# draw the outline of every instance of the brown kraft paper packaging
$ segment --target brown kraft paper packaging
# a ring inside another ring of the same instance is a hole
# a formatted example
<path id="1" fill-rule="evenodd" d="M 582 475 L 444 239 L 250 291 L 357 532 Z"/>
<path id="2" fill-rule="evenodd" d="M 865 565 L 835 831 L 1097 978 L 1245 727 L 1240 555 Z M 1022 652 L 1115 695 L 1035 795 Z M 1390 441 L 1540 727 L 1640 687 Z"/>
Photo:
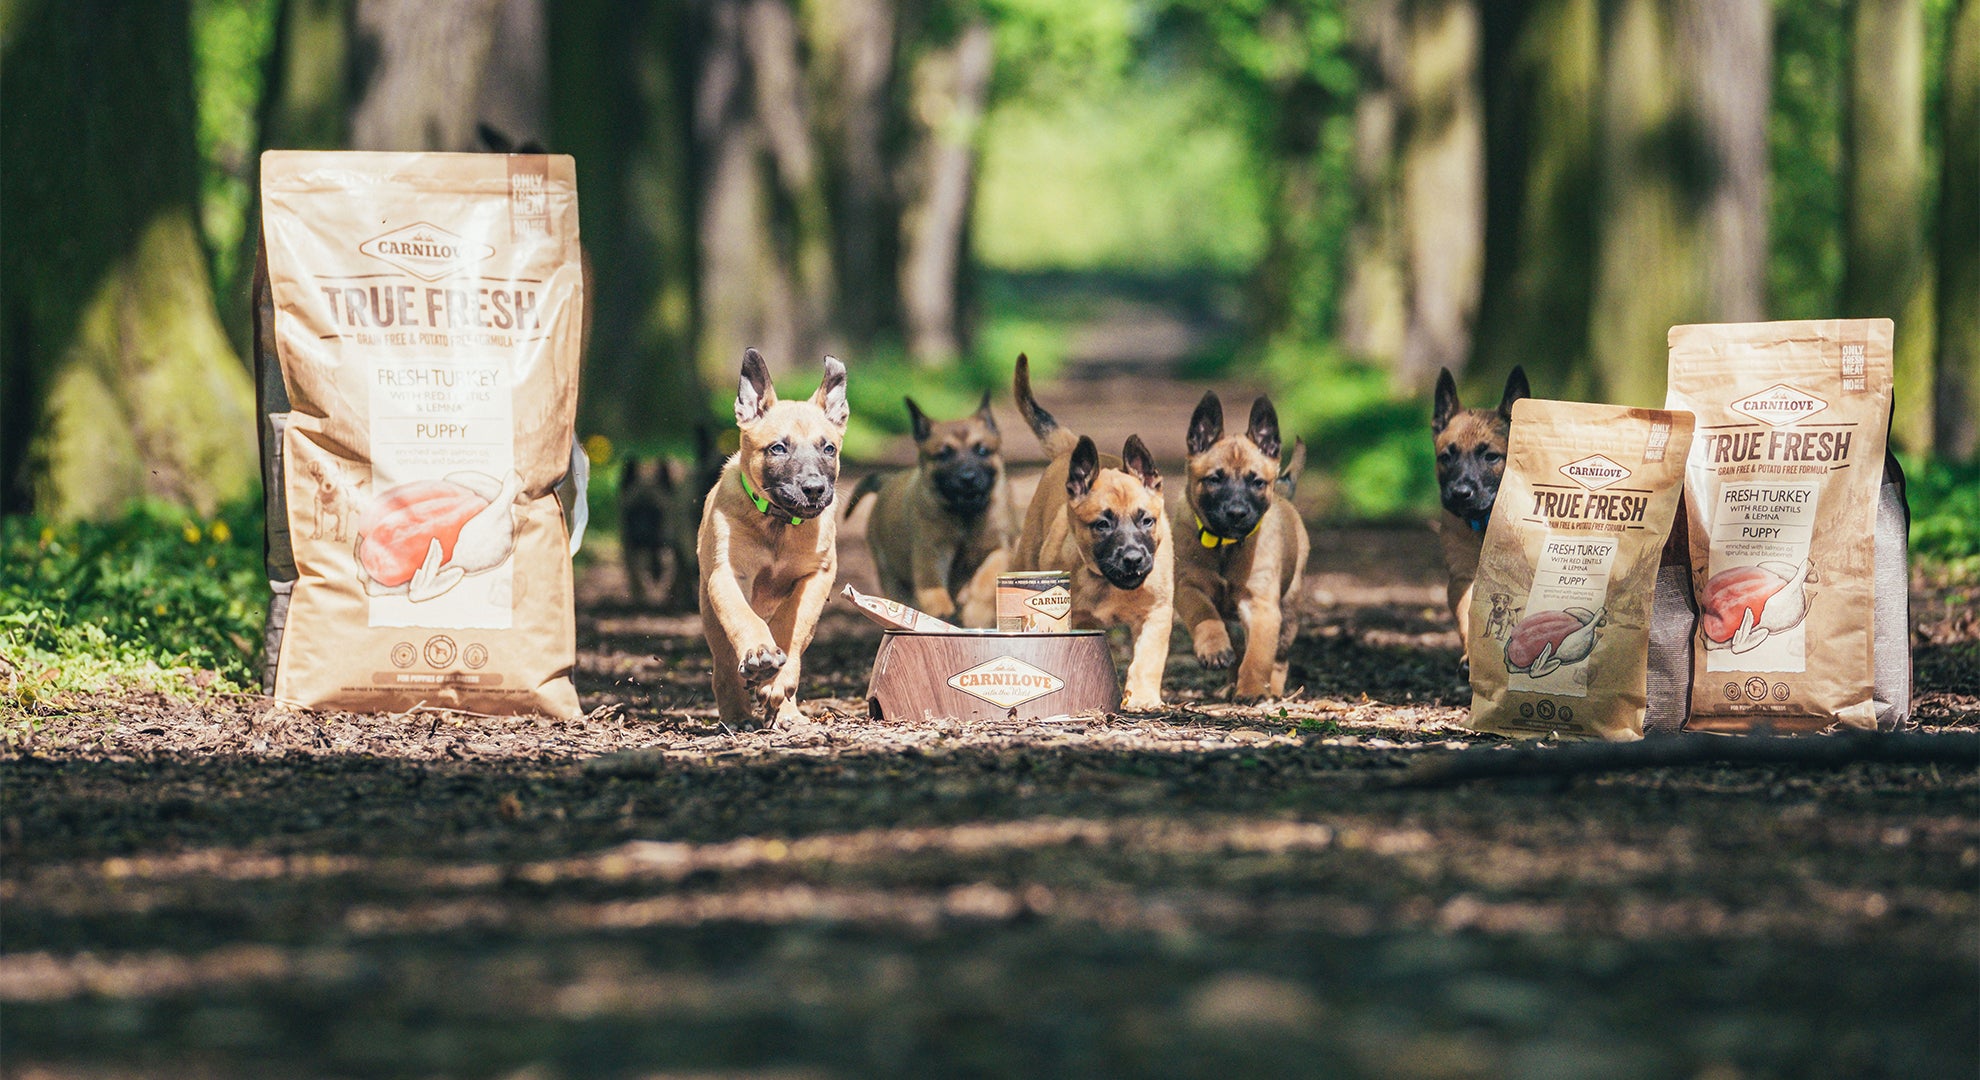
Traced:
<path id="1" fill-rule="evenodd" d="M 574 162 L 568 156 L 270 151 L 262 157 L 263 238 L 275 344 L 290 411 L 270 421 L 277 431 L 295 579 L 276 661 L 274 696 L 302 707 L 380 711 L 426 705 L 493 713 L 577 714 L 572 577 L 565 520 L 553 490 L 567 472 L 578 384 L 583 298 Z"/>
<path id="2" fill-rule="evenodd" d="M 1471 615 L 1472 728 L 1523 737 L 1562 736 L 1628 740 L 1642 737 L 1646 700 L 1646 666 L 1651 608 L 1661 554 L 1674 523 L 1694 419 L 1686 413 L 1523 398 L 1514 405 L 1505 472 L 1482 547 Z"/>
<path id="3" fill-rule="evenodd" d="M 1812 732 L 1839 723 L 1864 730 L 1878 726 L 1877 641 L 1880 621 L 1877 577 L 1880 505 L 1892 387 L 1893 323 L 1880 319 L 1675 326 L 1670 330 L 1668 408 L 1692 410 L 1699 422 L 1685 482 L 1691 583 L 1697 614 L 1689 729 L 1720 732 Z"/>

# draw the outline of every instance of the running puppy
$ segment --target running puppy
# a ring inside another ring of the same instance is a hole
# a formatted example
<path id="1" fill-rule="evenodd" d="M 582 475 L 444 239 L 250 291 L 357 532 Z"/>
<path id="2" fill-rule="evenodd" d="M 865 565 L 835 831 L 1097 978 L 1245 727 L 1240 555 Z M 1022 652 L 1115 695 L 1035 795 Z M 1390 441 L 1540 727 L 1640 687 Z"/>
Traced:
<path id="1" fill-rule="evenodd" d="M 1453 376 L 1447 368 L 1441 372 L 1435 391 L 1432 422 L 1436 459 L 1436 474 L 1444 513 L 1439 523 L 1448 577 L 1447 599 L 1467 650 L 1470 637 L 1468 629 L 1471 598 L 1486 527 L 1494 507 L 1504 467 L 1512 406 L 1518 400 L 1532 395 L 1523 368 L 1517 366 L 1509 373 L 1498 409 L 1463 408 Z M 1468 673 L 1468 658 L 1462 666 Z"/>
<path id="2" fill-rule="evenodd" d="M 1134 640 L 1122 704 L 1129 709 L 1153 709 L 1161 707 L 1161 682 L 1173 623 L 1174 557 L 1162 496 L 1162 479 L 1139 436 L 1128 436 L 1121 458 L 1101 457 L 1092 439 L 1066 430 L 1034 400 L 1029 380 L 1027 356 L 1019 355 L 1013 386 L 1018 409 L 1052 459 L 1029 506 L 1012 562 L 1015 570 L 1069 570 L 1072 578 L 1072 624 L 1082 629 L 1127 625 Z"/>
<path id="3" fill-rule="evenodd" d="M 877 495 L 867 534 L 883 594 L 945 620 L 960 611 L 960 626 L 986 628 L 995 626 L 996 575 L 1009 567 L 1010 546 L 1018 535 L 1016 516 L 1001 457 L 1001 440 L 986 391 L 976 412 L 958 421 L 932 421 L 911 398 L 904 399 L 911 419 L 918 461 L 913 471 L 866 476 L 852 492 L 844 512 L 849 515 L 865 494 Z"/>
<path id="4" fill-rule="evenodd" d="M 1288 653 L 1298 628 L 1296 602 L 1310 548 L 1308 533 L 1290 499 L 1290 483 L 1281 486 L 1281 438 L 1275 410 L 1267 397 L 1255 399 L 1245 432 L 1226 436 L 1222 405 L 1215 392 L 1206 392 L 1191 418 L 1187 434 L 1186 484 L 1169 508 L 1177 551 L 1175 612 L 1191 635 L 1197 660 L 1207 669 L 1227 669 L 1236 658 L 1225 620 L 1235 616 L 1245 631 L 1245 651 L 1236 675 L 1235 698 L 1244 701 L 1283 696 L 1288 669 Z M 1295 478 L 1304 458 L 1304 443 L 1296 445 L 1287 479 Z"/>
<path id="5" fill-rule="evenodd" d="M 780 727 L 803 719 L 796 700 L 801 660 L 836 578 L 836 517 L 826 512 L 834 500 L 840 448 L 849 416 L 844 364 L 827 355 L 821 386 L 807 402 L 779 401 L 761 354 L 751 348 L 745 353 L 734 411 L 740 434 L 740 451 L 729 460 L 706 500 L 697 546 L 700 575 L 699 607 L 712 658 L 713 687 L 722 723 L 747 727 L 754 712 Z M 748 688 L 755 685 L 754 710 Z"/>

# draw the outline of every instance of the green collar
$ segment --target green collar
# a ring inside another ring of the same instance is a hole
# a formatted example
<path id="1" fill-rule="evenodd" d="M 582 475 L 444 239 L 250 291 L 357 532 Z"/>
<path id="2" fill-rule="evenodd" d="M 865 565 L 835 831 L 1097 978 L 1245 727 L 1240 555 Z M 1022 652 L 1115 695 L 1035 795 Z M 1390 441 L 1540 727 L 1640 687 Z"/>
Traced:
<path id="1" fill-rule="evenodd" d="M 1199 516 L 1195 516 L 1198 538 L 1202 547 L 1213 550 L 1240 543 L 1254 535 L 1262 525 L 1263 515 L 1244 537 L 1236 539 L 1225 538 L 1210 531 Z"/>
<path id="2" fill-rule="evenodd" d="M 744 490 L 759 512 L 768 516 L 772 514 L 772 510 L 770 502 L 767 498 L 759 494 L 751 485 L 745 471 L 739 466 L 738 474 Z M 793 525 L 799 525 L 803 523 L 803 519 L 793 515 L 788 522 Z"/>

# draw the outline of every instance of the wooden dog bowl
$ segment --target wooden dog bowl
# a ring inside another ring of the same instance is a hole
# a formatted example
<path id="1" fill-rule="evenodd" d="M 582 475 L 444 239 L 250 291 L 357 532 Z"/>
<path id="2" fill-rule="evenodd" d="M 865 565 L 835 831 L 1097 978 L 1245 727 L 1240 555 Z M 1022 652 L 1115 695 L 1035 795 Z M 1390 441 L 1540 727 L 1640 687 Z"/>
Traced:
<path id="1" fill-rule="evenodd" d="M 1117 710 L 1120 700 L 1118 679 L 1103 630 L 1046 633 L 1005 633 L 983 630 L 911 632 L 885 631 L 874 664 L 868 692 L 869 713 L 875 719 L 914 721 L 929 718 L 990 719 L 1033 719 L 1071 713 Z"/>

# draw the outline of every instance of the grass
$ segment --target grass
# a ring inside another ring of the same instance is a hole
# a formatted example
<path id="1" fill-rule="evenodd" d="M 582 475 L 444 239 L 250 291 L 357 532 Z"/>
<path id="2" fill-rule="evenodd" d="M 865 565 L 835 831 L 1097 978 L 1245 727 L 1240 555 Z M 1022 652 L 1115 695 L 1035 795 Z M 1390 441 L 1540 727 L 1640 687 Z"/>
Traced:
<path id="1" fill-rule="evenodd" d="M 238 501 L 208 520 L 178 508 L 147 503 L 134 505 L 113 522 L 58 524 L 27 516 L 0 518 L 0 710 L 13 711 L 69 693 L 135 686 L 173 694 L 251 686 L 266 604 L 259 499 Z"/>

